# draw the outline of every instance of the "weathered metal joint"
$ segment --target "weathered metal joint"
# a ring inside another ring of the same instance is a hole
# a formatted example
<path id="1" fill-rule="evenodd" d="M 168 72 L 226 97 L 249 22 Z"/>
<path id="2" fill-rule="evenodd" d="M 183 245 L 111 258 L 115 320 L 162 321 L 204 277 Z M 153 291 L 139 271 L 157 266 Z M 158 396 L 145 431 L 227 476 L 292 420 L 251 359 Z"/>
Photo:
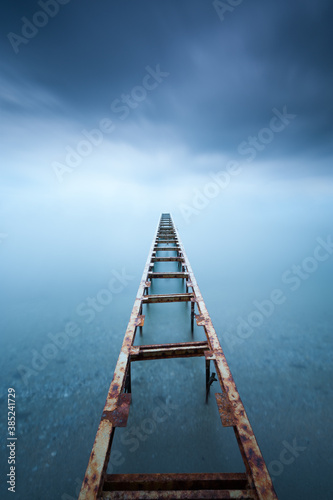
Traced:
<path id="1" fill-rule="evenodd" d="M 237 419 L 232 406 L 226 394 L 227 393 L 217 393 L 215 395 L 222 424 L 224 427 L 237 426 Z"/>
<path id="2" fill-rule="evenodd" d="M 107 420 L 115 427 L 126 427 L 129 414 L 131 399 L 131 394 L 123 393 L 119 395 L 117 402 L 117 406 L 114 410 L 110 411 L 104 410 L 101 420 Z"/>

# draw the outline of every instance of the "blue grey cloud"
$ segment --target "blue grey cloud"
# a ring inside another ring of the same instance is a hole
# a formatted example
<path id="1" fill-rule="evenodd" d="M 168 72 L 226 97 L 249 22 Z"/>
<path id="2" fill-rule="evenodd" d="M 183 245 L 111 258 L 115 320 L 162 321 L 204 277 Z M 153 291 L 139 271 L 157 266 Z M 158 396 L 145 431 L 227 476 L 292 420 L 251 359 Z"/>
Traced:
<path id="1" fill-rule="evenodd" d="M 1 20 L 2 91 L 0 97 L 3 118 L 9 128 L 24 120 L 39 118 L 57 124 L 66 122 L 79 133 L 81 129 L 95 126 L 103 118 L 112 119 L 116 127 L 110 141 L 129 141 L 136 147 L 183 147 L 195 154 L 219 154 L 239 158 L 238 146 L 269 125 L 274 107 L 282 111 L 284 106 L 297 117 L 290 127 L 258 155 L 257 161 L 316 158 L 323 159 L 322 169 L 327 174 L 327 160 L 332 154 L 332 85 L 333 69 L 330 51 L 333 43 L 331 25 L 333 7 L 330 1 L 274 2 L 245 1 L 226 14 L 222 23 L 211 1 L 140 1 L 126 0 L 119 2 L 76 0 L 6 2 Z M 170 74 L 156 91 L 149 91 L 142 102 L 133 89 L 141 86 L 148 66 Z M 138 100 L 127 101 L 133 91 Z M 25 38 L 25 43 L 15 36 Z M 47 22 L 43 27 L 43 15 Z"/>

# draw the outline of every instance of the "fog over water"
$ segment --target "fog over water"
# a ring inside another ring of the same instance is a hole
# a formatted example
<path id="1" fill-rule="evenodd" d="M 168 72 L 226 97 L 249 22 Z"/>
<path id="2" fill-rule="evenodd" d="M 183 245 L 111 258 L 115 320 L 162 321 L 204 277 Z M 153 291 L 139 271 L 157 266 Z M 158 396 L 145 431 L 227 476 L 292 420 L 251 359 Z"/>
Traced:
<path id="1" fill-rule="evenodd" d="M 0 182 L 0 369 L 1 500 L 14 497 L 8 489 L 8 387 L 16 390 L 15 498 L 19 500 L 73 500 L 78 496 L 146 259 L 161 213 L 172 213 L 280 500 L 332 499 L 332 279 L 333 273 L 332 90 L 333 3 L 328 0 L 227 2 L 208 2 L 204 0 L 153 0 L 106 2 L 44 0 L 4 1 L 4 14 L 0 20 L 0 137 L 1 143 Z M 205 365 L 201 358 L 135 362 L 132 373 L 132 402 L 127 428 L 116 430 L 108 472 L 200 472 L 243 471 L 244 467 L 232 429 L 222 427 L 213 393 L 220 391 L 216 381 L 205 405 Z M 191 334 L 189 304 L 149 304 L 142 336 L 136 335 L 135 344 L 203 340 L 203 328 L 196 326 Z M 152 292 L 184 292 L 184 284 L 176 280 L 154 280 Z M 168 269 L 169 263 L 156 263 L 156 270 Z"/>
<path id="2" fill-rule="evenodd" d="M 84 473 L 149 247 L 161 212 L 167 210 L 167 199 L 142 201 L 138 211 L 129 198 L 126 204 L 121 192 L 116 196 L 100 196 L 96 190 L 85 208 L 84 196 L 68 199 L 18 201 L 15 211 L 7 210 L 8 236 L 1 246 L 2 303 L 1 327 L 2 407 L 5 412 L 7 386 L 14 386 L 17 392 L 18 458 L 21 471 L 17 481 L 17 498 L 66 498 L 63 494 L 75 497 L 75 491 Z M 173 215 L 263 454 L 273 476 L 278 495 L 282 498 L 327 498 L 329 471 L 331 460 L 328 436 L 331 431 L 328 402 L 332 381 L 332 254 L 331 197 L 294 194 L 298 186 L 287 185 L 281 193 L 272 182 L 261 195 L 242 185 L 229 186 L 186 222 L 179 207 L 184 200 L 170 204 Z M 232 431 L 221 427 L 214 398 L 204 405 L 204 365 L 200 358 L 139 363 L 133 367 L 133 401 L 127 431 L 132 432 L 137 424 L 152 419 L 157 407 L 165 417 L 147 430 L 142 439 L 121 437 L 126 429 L 117 429 L 110 466 L 114 472 L 204 472 L 244 470 Z M 150 305 L 140 343 L 176 342 L 191 339 L 188 309 L 185 304 Z M 301 450 L 290 465 L 281 465 L 279 457 L 287 442 L 292 446 L 295 440 Z M 169 279 L 163 291 L 181 291 L 183 286 Z M 113 277 L 112 302 L 107 301 L 100 290 L 108 288 Z M 193 340 L 203 339 L 203 330 L 196 326 Z M 97 299 L 98 312 L 88 303 L 88 299 Z M 76 330 L 65 330 L 69 322 L 75 322 Z M 152 292 L 158 293 L 163 285 L 156 283 Z M 57 333 L 68 331 L 67 342 Z M 317 472 L 323 478 L 319 486 L 315 479 Z M 278 304 L 271 301 L 278 288 Z M 300 265 L 301 278 L 295 271 L 294 265 Z M 1 425 L 5 433 L 5 419 Z"/>

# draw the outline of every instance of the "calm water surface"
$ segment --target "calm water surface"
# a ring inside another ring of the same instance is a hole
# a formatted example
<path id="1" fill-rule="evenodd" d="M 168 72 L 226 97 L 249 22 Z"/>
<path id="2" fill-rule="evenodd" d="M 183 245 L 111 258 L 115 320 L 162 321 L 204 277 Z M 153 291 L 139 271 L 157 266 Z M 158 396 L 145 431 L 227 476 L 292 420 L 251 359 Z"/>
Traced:
<path id="1" fill-rule="evenodd" d="M 272 475 L 279 499 L 332 499 L 331 473 L 332 467 L 332 282 L 333 255 L 322 261 L 312 259 L 319 237 L 325 241 L 333 229 L 325 207 L 290 207 L 277 212 L 265 213 L 260 207 L 227 217 L 224 209 L 208 208 L 187 225 L 176 212 L 175 220 L 264 457 Z M 146 258 L 160 212 L 135 215 L 129 212 L 108 226 L 109 213 L 96 226 L 92 222 L 83 236 L 74 220 L 61 235 L 61 245 L 57 244 L 60 229 L 46 242 L 40 230 L 27 237 L 25 251 L 14 250 L 8 245 L 2 247 L 3 305 L 1 319 L 1 395 L 2 475 L 7 470 L 5 442 L 6 430 L 6 390 L 14 386 L 17 396 L 17 499 L 75 499 L 84 474 Z M 205 402 L 205 366 L 201 358 L 137 362 L 133 367 L 132 386 L 133 401 L 127 427 L 116 431 L 109 468 L 113 472 L 199 472 L 240 471 L 244 469 L 232 429 L 222 428 L 213 394 L 220 389 L 215 381 L 207 406 Z M 190 329 L 190 306 L 186 304 L 149 304 L 142 336 L 137 335 L 136 343 L 160 343 L 204 339 L 203 330 L 196 326 L 192 335 Z M 183 284 L 177 280 L 155 280 L 152 293 L 184 291 Z M 116 279 L 110 301 L 103 292 L 112 278 Z M 292 265 L 300 265 L 304 276 L 296 278 Z M 269 306 L 273 292 L 278 294 L 280 302 Z M 158 270 L 166 269 L 169 264 L 158 264 Z M 2 485 L 1 498 L 8 498 Z M 91 305 L 95 298 L 98 310 Z"/>

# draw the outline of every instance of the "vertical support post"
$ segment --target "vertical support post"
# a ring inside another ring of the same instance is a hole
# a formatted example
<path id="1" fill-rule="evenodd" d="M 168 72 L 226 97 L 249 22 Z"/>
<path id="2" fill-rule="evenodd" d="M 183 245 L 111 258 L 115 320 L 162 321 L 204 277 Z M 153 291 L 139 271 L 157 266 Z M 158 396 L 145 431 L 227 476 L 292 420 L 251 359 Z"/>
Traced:
<path id="1" fill-rule="evenodd" d="M 142 315 L 143 306 L 142 305 L 142 301 L 139 309 L 139 315 Z M 140 335 L 142 335 L 142 330 L 143 332 L 142 328 L 144 327 L 141 326 L 139 327 L 140 331 Z"/>
<path id="2" fill-rule="evenodd" d="M 131 393 L 131 361 L 128 362 L 128 367 L 127 372 L 125 386 L 125 392 L 130 393 Z"/>
<path id="3" fill-rule="evenodd" d="M 207 390 L 209 382 L 210 374 L 210 360 L 205 359 L 207 360 L 205 361 L 206 367 L 206 390 Z"/>
<path id="4" fill-rule="evenodd" d="M 207 360 L 205 361 L 206 367 L 206 405 L 208 401 L 208 396 L 210 389 L 210 383 L 209 385 L 210 377 L 210 360 L 205 359 Z"/>
<path id="5" fill-rule="evenodd" d="M 191 330 L 193 333 L 194 327 L 194 302 L 192 299 L 191 304 Z"/>

